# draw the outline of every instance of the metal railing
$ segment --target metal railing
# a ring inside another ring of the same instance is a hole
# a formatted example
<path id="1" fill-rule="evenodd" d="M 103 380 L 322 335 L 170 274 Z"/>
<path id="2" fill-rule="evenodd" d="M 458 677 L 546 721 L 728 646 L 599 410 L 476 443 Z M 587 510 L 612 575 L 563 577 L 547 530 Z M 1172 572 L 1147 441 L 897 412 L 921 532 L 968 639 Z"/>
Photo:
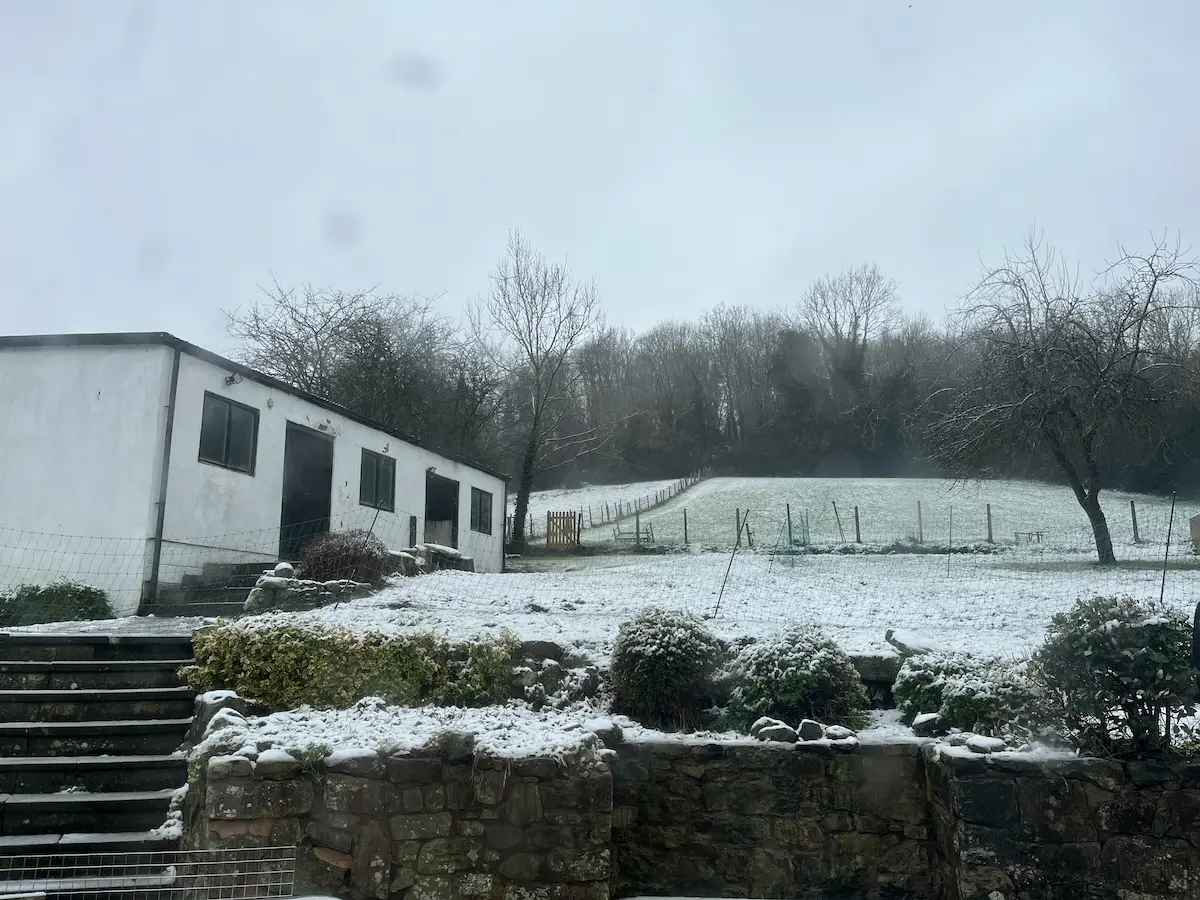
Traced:
<path id="1" fill-rule="evenodd" d="M 37 855 L 0 857 L 0 900 L 25 900 L 29 898 L 112 898 L 135 895 L 141 900 L 267 900 L 292 897 L 296 863 L 296 847 L 209 850 Z"/>

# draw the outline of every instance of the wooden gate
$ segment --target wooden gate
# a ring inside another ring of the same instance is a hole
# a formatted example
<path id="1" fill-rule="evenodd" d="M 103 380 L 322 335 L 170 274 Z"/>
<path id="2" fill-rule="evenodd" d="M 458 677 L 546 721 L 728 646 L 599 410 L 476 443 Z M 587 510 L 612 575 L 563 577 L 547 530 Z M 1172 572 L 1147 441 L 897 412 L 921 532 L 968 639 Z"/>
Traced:
<path id="1" fill-rule="evenodd" d="M 547 512 L 546 547 L 565 547 L 578 546 L 580 542 L 580 534 L 582 522 L 582 515 L 573 511 L 566 512 Z"/>

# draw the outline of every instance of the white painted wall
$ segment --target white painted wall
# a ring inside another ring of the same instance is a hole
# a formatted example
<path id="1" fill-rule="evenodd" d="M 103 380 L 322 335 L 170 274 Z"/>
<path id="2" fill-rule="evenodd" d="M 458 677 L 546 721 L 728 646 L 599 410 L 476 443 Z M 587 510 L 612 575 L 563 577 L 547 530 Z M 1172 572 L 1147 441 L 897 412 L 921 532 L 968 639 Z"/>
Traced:
<path id="1" fill-rule="evenodd" d="M 409 515 L 418 516 L 417 539 L 423 541 L 426 469 L 433 465 L 440 475 L 459 481 L 459 549 L 476 560 L 477 571 L 500 572 L 503 556 L 504 481 L 403 442 L 287 393 L 246 378 L 232 385 L 224 384 L 229 372 L 206 361 L 183 354 L 177 391 L 160 582 L 178 582 L 180 574 L 198 571 L 205 561 L 274 560 L 278 545 L 282 495 L 285 436 L 287 421 L 324 431 L 335 439 L 331 529 L 370 528 L 393 550 L 409 546 Z M 255 474 L 251 475 L 198 462 L 202 401 L 206 390 L 259 410 L 259 427 Z M 359 504 L 361 449 L 365 448 L 397 459 L 395 513 L 379 512 Z M 492 535 L 478 534 L 469 530 L 472 486 L 493 493 Z"/>
<path id="2" fill-rule="evenodd" d="M 155 506 L 172 350 L 162 346 L 0 348 L 0 589 L 22 583 L 44 584 L 63 576 L 105 589 L 119 615 L 136 612 L 146 571 L 148 540 L 154 534 Z"/>

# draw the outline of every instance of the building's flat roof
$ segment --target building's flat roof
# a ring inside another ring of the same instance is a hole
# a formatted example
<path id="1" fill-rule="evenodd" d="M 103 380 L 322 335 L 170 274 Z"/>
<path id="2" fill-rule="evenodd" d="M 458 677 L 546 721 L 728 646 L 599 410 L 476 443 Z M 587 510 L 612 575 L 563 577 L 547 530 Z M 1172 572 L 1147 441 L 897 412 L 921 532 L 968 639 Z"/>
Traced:
<path id="1" fill-rule="evenodd" d="M 511 477 L 479 463 L 442 452 L 412 436 L 396 431 L 369 418 L 355 413 L 331 401 L 292 386 L 274 377 L 190 343 L 166 332 L 129 332 L 123 333 L 23 335 L 0 335 L 0 349 L 23 349 L 47 347 L 97 347 L 158 345 L 173 348 L 277 390 L 296 396 L 310 403 L 380 432 L 390 437 L 439 455 L 447 460 L 464 465 L 507 482 Z"/>

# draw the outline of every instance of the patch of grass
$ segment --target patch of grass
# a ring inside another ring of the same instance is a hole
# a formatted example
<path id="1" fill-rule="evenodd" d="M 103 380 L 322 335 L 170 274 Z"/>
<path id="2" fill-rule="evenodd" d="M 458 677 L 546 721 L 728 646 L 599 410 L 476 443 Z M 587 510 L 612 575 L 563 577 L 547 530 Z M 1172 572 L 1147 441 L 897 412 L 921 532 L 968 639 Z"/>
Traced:
<path id="1" fill-rule="evenodd" d="M 1147 571 L 1162 572 L 1164 565 L 1163 559 L 1156 560 L 1147 558 L 1119 560 L 1115 563 L 1103 565 L 1092 559 L 1081 558 L 1077 560 L 1065 559 L 1052 559 L 1047 561 L 1007 559 L 1003 563 L 1004 567 L 1017 571 L 1041 573 L 1053 573 L 1072 574 L 1099 571 Z M 1200 557 L 1182 557 L 1167 560 L 1166 568 L 1169 572 L 1180 571 L 1200 571 Z"/>
<path id="2" fill-rule="evenodd" d="M 79 582 L 64 580 L 47 585 L 22 585 L 11 591 L 0 593 L 0 627 L 16 627 L 56 622 L 82 621 L 112 618 L 114 614 L 105 591 Z"/>

